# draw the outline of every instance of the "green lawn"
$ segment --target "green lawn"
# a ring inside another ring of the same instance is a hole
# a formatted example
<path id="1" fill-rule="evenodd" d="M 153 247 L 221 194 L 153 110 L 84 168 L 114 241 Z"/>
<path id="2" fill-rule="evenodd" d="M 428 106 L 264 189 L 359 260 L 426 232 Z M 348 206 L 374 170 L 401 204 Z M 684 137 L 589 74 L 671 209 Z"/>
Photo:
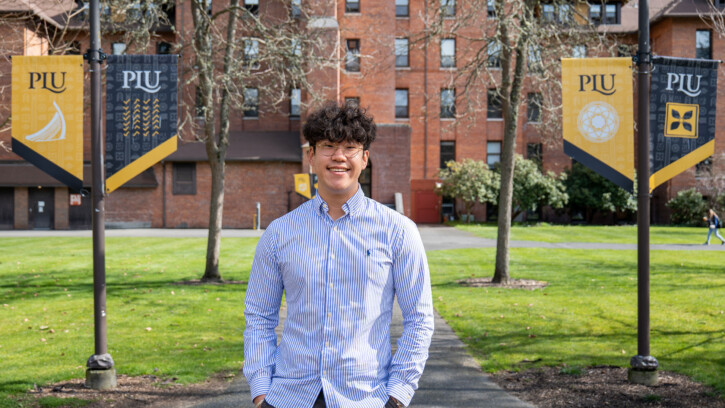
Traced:
<path id="1" fill-rule="evenodd" d="M 631 356 L 637 354 L 636 251 L 517 249 L 511 250 L 511 270 L 513 278 L 534 279 L 548 282 L 549 286 L 541 290 L 469 288 L 459 285 L 458 281 L 470 277 L 489 277 L 493 275 L 495 248 L 429 252 L 435 307 L 461 338 L 485 371 L 525 369 L 534 365 L 552 365 L 587 366 L 604 364 L 628 367 Z M 722 395 L 725 391 L 725 254 L 688 251 L 652 251 L 651 256 L 651 354 L 659 360 L 661 369 L 683 373 L 715 387 Z"/>
<path id="2" fill-rule="evenodd" d="M 623 226 L 589 226 L 536 224 L 532 225 L 524 224 L 515 224 L 511 229 L 511 240 L 524 241 L 532 241 L 556 243 L 569 242 L 588 242 L 637 244 L 637 227 L 629 225 Z M 654 226 L 650 227 L 650 244 L 701 244 L 705 242 L 707 237 L 707 229 L 704 225 L 700 228 L 694 227 Z M 496 239 L 497 235 L 497 226 L 493 224 L 465 224 L 455 223 L 456 228 L 466 231 L 483 238 Z M 717 237 L 711 238 L 711 244 L 721 244 Z"/>
<path id="3" fill-rule="evenodd" d="M 636 353 L 636 253 L 632 251 L 513 249 L 511 253 L 512 277 L 545 280 L 551 285 L 542 291 L 494 290 L 460 287 L 456 281 L 471 276 L 491 276 L 493 268 L 494 248 L 475 250 L 435 251 L 429 253 L 435 306 L 461 337 L 486 371 L 526 368 L 520 361 L 542 359 L 538 364 L 567 364 L 577 366 L 597 364 L 628 365 L 629 358 Z M 203 271 L 206 240 L 190 238 L 108 238 L 106 243 L 107 273 L 108 346 L 119 374 L 176 377 L 180 383 L 198 382 L 215 372 L 240 369 L 243 359 L 243 302 L 246 285 L 177 285 L 183 281 L 198 279 Z M 94 353 L 91 253 L 91 238 L 0 238 L 0 384 L 0 407 L 17 407 L 13 398 L 38 384 L 84 377 L 86 359 Z M 662 369 L 686 373 L 725 392 L 725 278 L 723 253 L 669 252 L 652 251 L 652 354 L 660 360 Z M 224 279 L 247 281 L 256 239 L 223 238 L 220 268 Z"/>
<path id="4" fill-rule="evenodd" d="M 203 273 L 206 239 L 109 238 L 106 242 L 108 348 L 119 373 L 131 375 L 153 374 L 162 377 L 175 377 L 182 383 L 201 381 L 214 372 L 240 369 L 243 359 L 243 302 L 246 285 L 177 285 L 178 282 L 199 279 Z M 84 377 L 86 360 L 94 353 L 92 275 L 92 250 L 90 238 L 8 238 L 0 240 L 0 334 L 0 406 L 17 406 L 7 399 L 8 394 L 22 392 L 37 384 Z M 220 273 L 227 280 L 247 280 L 257 239 L 223 238 Z"/>

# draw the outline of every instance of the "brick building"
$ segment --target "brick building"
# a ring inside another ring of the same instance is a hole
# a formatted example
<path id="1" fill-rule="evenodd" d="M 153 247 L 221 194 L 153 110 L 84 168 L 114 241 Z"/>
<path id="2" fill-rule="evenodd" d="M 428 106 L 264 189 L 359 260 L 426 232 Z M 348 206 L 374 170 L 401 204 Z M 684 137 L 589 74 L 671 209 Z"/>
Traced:
<path id="1" fill-rule="evenodd" d="M 315 0 L 314 15 L 331 42 L 341 44 L 337 52 L 344 62 L 339 68 L 316 73 L 311 83 L 325 90 L 327 97 L 340 102 L 354 100 L 373 115 L 379 127 L 379 138 L 371 147 L 370 169 L 362 175 L 361 183 L 372 198 L 393 206 L 396 193 L 402 193 L 404 212 L 417 222 L 440 222 L 444 214 L 454 211 L 455 203 L 439 199 L 434 192 L 437 172 L 444 161 L 471 158 L 494 164 L 500 157 L 504 123 L 491 107 L 474 112 L 476 121 L 459 121 L 462 108 L 451 81 L 470 48 L 463 39 L 451 38 L 415 44 L 425 26 L 420 16 L 430 12 L 424 0 Z M 306 99 L 305 93 L 293 93 L 289 104 L 273 110 L 264 95 L 256 94 L 257 106 L 232 114 L 225 192 L 224 228 L 251 228 L 257 201 L 262 205 L 261 227 L 300 204 L 303 199 L 294 193 L 293 173 L 308 172 L 300 130 L 305 115 L 298 102 Z M 205 228 L 208 224 L 210 172 L 203 143 L 182 143 L 177 152 L 106 197 L 106 219 L 109 226 L 130 227 Z M 90 201 L 84 197 L 82 206 L 69 206 L 69 193 L 62 185 L 0 146 L 0 228 L 88 228 L 90 224 Z M 51 52 L 57 33 L 65 24 L 78 50 L 86 50 L 88 42 L 87 31 L 63 16 L 84 9 L 81 1 L 13 0 L 0 6 L 0 37 L 4 43 L 0 65 L 0 124 L 10 114 L 9 55 L 42 55 Z M 722 40 L 701 17 L 709 11 L 708 0 L 651 0 L 650 7 L 653 52 L 660 55 L 721 58 Z M 541 159 L 544 169 L 559 172 L 572 163 L 558 144 L 543 143 L 535 105 L 524 97 L 519 120 L 516 151 L 525 157 Z M 718 130 L 714 159 L 678 176 L 653 192 L 653 221 L 666 223 L 669 217 L 664 204 L 680 190 L 698 185 L 709 172 L 725 173 L 725 136 Z M 637 2 L 593 2 L 585 12 L 616 42 L 637 44 Z M 160 28 L 160 38 L 147 52 L 168 52 L 170 45 L 188 40 L 192 26 L 188 1 L 178 0 L 169 18 L 177 29 L 175 34 Z M 261 15 L 289 10 L 270 0 L 247 0 L 243 3 Z M 124 52 L 125 46 L 117 37 L 107 36 L 102 41 L 105 52 Z M 457 13 L 467 12 L 464 0 L 448 1 L 445 12 L 454 20 Z M 6 122 L 0 129 L 0 144 L 10 147 L 10 128 Z M 484 220 L 487 212 L 482 206 L 475 211 L 476 219 Z M 489 10 L 479 10 L 482 19 L 494 17 Z M 181 58 L 181 65 L 192 63 L 187 54 Z M 90 187 L 90 171 L 85 172 L 84 183 Z M 38 216 L 38 203 L 43 202 L 44 216 Z M 222 2 L 212 2 L 212 8 L 223 8 Z M 194 139 L 182 131 L 181 140 Z M 11 19 L 20 14 L 28 18 Z M 722 80 L 718 92 L 725 90 Z M 90 145 L 86 143 L 86 161 Z"/>

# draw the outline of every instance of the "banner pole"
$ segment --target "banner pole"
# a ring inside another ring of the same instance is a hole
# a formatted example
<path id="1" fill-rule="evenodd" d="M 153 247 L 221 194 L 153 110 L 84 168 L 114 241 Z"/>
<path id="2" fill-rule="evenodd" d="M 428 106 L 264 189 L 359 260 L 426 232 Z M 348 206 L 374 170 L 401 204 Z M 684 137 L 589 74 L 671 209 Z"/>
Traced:
<path id="1" fill-rule="evenodd" d="M 638 186 L 637 190 L 638 208 L 638 238 L 637 242 L 638 254 L 637 272 L 638 276 L 638 354 L 630 359 L 629 381 L 637 384 L 656 385 L 658 381 L 658 361 L 650 355 L 650 304 L 649 293 L 650 251 L 649 232 L 650 222 L 649 173 L 650 93 L 650 81 L 652 65 L 650 42 L 649 9 L 648 0 L 639 0 L 639 39 L 637 59 L 638 79 L 638 105 L 637 170 Z"/>
<path id="2" fill-rule="evenodd" d="M 115 388 L 117 382 L 113 359 L 107 350 L 106 321 L 105 247 L 104 159 L 102 139 L 101 112 L 101 72 L 100 65 L 105 56 L 101 50 L 100 29 L 100 13 L 99 0 L 91 0 L 89 5 L 90 25 L 90 47 L 85 57 L 89 61 L 90 67 L 91 97 L 91 155 L 92 177 L 92 212 L 94 311 L 94 323 L 95 353 L 87 360 L 86 387 L 99 390 Z"/>

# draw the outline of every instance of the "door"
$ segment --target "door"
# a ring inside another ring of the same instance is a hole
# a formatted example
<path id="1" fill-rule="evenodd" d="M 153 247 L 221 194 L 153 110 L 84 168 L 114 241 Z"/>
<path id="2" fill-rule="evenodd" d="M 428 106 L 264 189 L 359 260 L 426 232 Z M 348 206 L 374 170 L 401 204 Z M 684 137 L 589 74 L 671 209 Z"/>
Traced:
<path id="1" fill-rule="evenodd" d="M 14 188 L 10 187 L 2 187 L 0 190 L 0 229 L 13 229 L 14 215 Z"/>
<path id="2" fill-rule="evenodd" d="M 28 196 L 29 214 L 28 218 L 29 222 L 29 227 L 32 229 L 52 229 L 54 221 L 54 188 L 30 188 L 28 191 Z"/>
<path id="3" fill-rule="evenodd" d="M 81 205 L 69 205 L 69 228 L 75 230 L 88 229 L 92 229 L 92 198 L 90 192 L 90 188 L 87 188 L 88 192 L 81 199 Z"/>
<path id="4" fill-rule="evenodd" d="M 434 191 L 426 190 L 414 191 L 415 199 L 415 222 L 420 223 L 440 223 L 441 218 L 440 209 L 440 198 Z"/>

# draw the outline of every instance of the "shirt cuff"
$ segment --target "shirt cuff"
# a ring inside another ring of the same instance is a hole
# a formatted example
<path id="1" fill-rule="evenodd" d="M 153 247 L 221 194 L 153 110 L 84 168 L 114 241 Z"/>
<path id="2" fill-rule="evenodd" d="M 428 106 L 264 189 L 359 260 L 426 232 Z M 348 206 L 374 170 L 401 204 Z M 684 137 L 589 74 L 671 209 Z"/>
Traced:
<path id="1" fill-rule="evenodd" d="M 271 383 L 271 379 L 268 377 L 259 377 L 249 382 L 250 391 L 252 400 L 258 396 L 264 394 L 268 394 L 270 387 Z"/>
<path id="2" fill-rule="evenodd" d="M 413 396 L 414 390 L 411 385 L 396 381 L 395 379 L 391 378 L 388 383 L 387 390 L 388 395 L 395 398 L 405 406 L 409 406 Z"/>

